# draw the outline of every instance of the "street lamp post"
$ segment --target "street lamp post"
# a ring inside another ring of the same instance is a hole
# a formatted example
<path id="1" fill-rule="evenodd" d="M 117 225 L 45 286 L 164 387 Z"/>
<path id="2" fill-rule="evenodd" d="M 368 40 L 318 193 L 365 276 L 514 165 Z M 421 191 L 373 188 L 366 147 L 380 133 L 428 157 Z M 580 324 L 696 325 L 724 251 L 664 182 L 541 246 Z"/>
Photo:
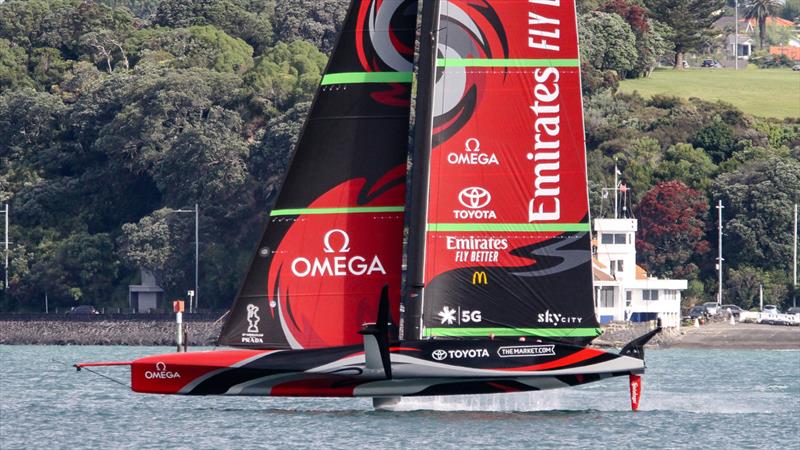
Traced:
<path id="1" fill-rule="evenodd" d="M 6 203 L 3 213 L 4 213 L 4 227 L 5 231 L 4 250 L 4 281 L 3 288 L 4 290 L 8 289 L 9 281 L 9 274 L 8 276 L 9 268 L 9 205 L 10 204 Z"/>
<path id="2" fill-rule="evenodd" d="M 199 206 L 196 202 L 194 209 L 181 209 L 175 210 L 172 212 L 181 213 L 194 213 L 195 217 L 195 276 L 194 299 L 194 307 L 193 309 L 191 302 L 189 306 L 189 312 L 196 312 L 199 298 L 199 287 L 198 283 L 199 277 Z"/>

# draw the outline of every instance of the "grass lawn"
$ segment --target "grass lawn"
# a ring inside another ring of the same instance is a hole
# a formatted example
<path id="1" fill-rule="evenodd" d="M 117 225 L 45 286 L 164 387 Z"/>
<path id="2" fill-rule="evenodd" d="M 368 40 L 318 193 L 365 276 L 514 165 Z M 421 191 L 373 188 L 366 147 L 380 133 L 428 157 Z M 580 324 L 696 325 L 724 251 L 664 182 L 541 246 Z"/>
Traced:
<path id="1" fill-rule="evenodd" d="M 620 91 L 627 93 L 638 91 L 643 97 L 650 97 L 655 94 L 665 94 L 679 96 L 685 98 L 695 97 L 711 101 L 721 100 L 733 104 L 745 112 L 759 116 L 782 118 L 789 117 L 800 117 L 800 72 L 793 72 L 789 69 L 764 69 L 750 68 L 737 71 L 730 69 L 710 69 L 694 68 L 681 71 L 669 69 L 657 70 L 648 78 L 625 80 L 620 83 Z"/>

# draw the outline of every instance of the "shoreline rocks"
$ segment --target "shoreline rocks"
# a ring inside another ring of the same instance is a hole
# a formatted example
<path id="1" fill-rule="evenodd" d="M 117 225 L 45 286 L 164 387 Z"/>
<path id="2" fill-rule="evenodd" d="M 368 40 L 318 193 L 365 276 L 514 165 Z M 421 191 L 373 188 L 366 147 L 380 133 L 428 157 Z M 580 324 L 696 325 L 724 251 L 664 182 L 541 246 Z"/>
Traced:
<path id="1" fill-rule="evenodd" d="M 73 321 L 45 320 L 29 321 L 13 320 L 2 320 L 0 324 L 0 344 L 13 345 L 114 345 L 155 346 L 176 345 L 176 323 L 167 321 L 113 320 Z M 188 346 L 203 346 L 214 345 L 221 329 L 223 322 L 203 321 L 185 322 L 188 327 Z"/>

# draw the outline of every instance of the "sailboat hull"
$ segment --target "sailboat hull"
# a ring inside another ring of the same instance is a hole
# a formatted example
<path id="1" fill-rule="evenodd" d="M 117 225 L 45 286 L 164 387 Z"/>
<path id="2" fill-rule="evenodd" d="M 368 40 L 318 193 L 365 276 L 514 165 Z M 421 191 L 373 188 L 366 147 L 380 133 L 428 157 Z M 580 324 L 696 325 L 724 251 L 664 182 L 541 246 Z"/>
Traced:
<path id="1" fill-rule="evenodd" d="M 374 369 L 367 363 L 363 346 L 349 346 L 304 350 L 235 350 L 165 354 L 131 361 L 132 390 L 144 393 L 195 395 L 290 396 L 307 397 L 378 397 L 473 394 L 517 392 L 568 387 L 600 380 L 609 377 L 644 373 L 644 360 L 594 349 L 541 341 L 531 342 L 510 342 L 483 340 L 449 341 L 403 341 L 390 348 L 392 379 L 386 378 L 382 369 Z"/>

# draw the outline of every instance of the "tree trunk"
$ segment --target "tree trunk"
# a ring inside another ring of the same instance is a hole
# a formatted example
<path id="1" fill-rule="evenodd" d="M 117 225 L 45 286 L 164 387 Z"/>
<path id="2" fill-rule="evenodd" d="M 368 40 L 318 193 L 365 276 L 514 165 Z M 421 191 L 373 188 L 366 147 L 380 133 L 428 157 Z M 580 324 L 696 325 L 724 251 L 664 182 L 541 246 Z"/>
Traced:
<path id="1" fill-rule="evenodd" d="M 682 51 L 676 51 L 675 56 L 675 62 L 674 69 L 679 70 L 683 70 L 684 68 L 684 52 Z"/>
<path id="2" fill-rule="evenodd" d="M 759 17 L 758 21 L 759 25 L 758 24 L 759 28 L 760 48 L 762 50 L 764 50 L 766 38 L 766 16 L 762 17 Z"/>

